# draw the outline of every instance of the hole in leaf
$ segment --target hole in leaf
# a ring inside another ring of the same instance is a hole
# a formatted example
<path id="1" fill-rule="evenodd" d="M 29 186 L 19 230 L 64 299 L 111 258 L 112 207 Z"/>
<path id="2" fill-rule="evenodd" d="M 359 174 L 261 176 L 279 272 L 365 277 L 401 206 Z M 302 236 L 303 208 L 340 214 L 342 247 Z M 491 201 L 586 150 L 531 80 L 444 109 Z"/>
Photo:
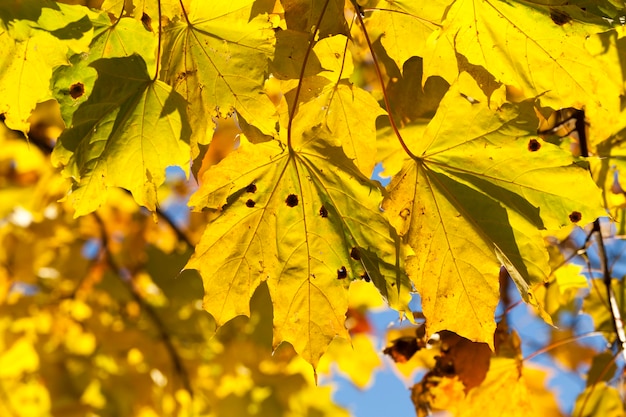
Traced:
<path id="1" fill-rule="evenodd" d="M 319 215 L 323 218 L 327 218 L 328 216 L 328 212 L 324 205 L 322 205 L 319 210 Z"/>
<path id="2" fill-rule="evenodd" d="M 573 19 L 564 11 L 551 8 L 550 11 L 550 16 L 553 22 L 558 25 L 561 26 L 569 22 Z"/>
<path id="3" fill-rule="evenodd" d="M 143 12 L 141 20 L 144 26 L 147 30 L 151 32 L 153 31 L 151 23 L 152 21 L 150 17 L 150 16 Z"/>
<path id="4" fill-rule="evenodd" d="M 299 201 L 298 196 L 294 194 L 289 194 L 285 201 L 286 203 L 289 207 L 293 207 L 297 206 Z"/>
<path id="5" fill-rule="evenodd" d="M 82 83 L 78 82 L 78 83 L 73 84 L 70 88 L 69 92 L 70 96 L 74 99 L 76 99 L 80 97 L 84 94 L 84 86 Z"/>
<path id="6" fill-rule="evenodd" d="M 528 144 L 528 150 L 532 152 L 538 151 L 541 147 L 541 143 L 535 139 L 531 139 Z"/>
<path id="7" fill-rule="evenodd" d="M 352 259 L 357 260 L 357 261 L 361 259 L 361 257 L 359 251 L 357 247 L 353 247 L 351 250 L 350 255 Z"/>
<path id="8" fill-rule="evenodd" d="M 363 272 L 360 276 L 361 278 L 367 282 L 370 282 L 371 280 L 367 272 Z"/>
<path id="9" fill-rule="evenodd" d="M 345 279 L 347 276 L 347 271 L 345 267 L 346 266 L 342 266 L 341 268 L 337 270 L 337 278 L 340 279 Z"/>
<path id="10" fill-rule="evenodd" d="M 582 214 L 581 213 L 577 211 L 573 211 L 569 216 L 570 221 L 574 223 L 575 223 L 579 222 L 582 218 Z"/>
<path id="11" fill-rule="evenodd" d="M 251 193 L 255 193 L 257 190 L 257 186 L 254 184 L 256 183 L 252 183 L 246 187 L 246 192 Z"/>
<path id="12" fill-rule="evenodd" d="M 252 199 L 248 199 L 245 204 L 246 204 L 247 207 L 252 208 L 254 207 L 256 203 Z"/>

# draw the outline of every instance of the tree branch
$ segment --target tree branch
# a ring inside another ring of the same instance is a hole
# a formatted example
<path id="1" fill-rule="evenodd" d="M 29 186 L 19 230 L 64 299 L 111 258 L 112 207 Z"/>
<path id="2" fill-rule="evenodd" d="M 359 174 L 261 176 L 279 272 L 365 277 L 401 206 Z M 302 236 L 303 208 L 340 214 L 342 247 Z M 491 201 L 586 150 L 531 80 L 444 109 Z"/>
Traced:
<path id="1" fill-rule="evenodd" d="M 183 386 L 189 393 L 193 398 L 193 392 L 188 374 L 165 326 L 156 312 L 137 292 L 133 286 L 132 281 L 123 279 L 123 276 L 129 274 L 123 272 L 123 270 L 114 260 L 109 250 L 108 239 L 104 223 L 98 214 L 94 212 L 94 217 L 98 223 L 101 230 L 101 235 L 102 249 L 105 261 L 125 285 L 133 299 L 149 317 L 155 326 L 160 338 L 169 354 L 171 358 L 175 371 L 179 376 Z"/>

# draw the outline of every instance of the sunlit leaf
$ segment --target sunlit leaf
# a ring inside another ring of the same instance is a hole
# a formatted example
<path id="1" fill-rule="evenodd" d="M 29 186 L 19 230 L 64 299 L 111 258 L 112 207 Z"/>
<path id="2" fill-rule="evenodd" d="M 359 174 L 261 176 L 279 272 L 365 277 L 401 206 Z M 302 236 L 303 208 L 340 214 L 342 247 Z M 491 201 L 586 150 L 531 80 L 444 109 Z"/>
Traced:
<path id="1" fill-rule="evenodd" d="M 124 18 L 113 23 L 109 17 L 103 13 L 97 14 L 92 11 L 89 15 L 90 22 L 93 27 L 93 38 L 88 51 L 77 53 L 70 57 L 70 65 L 58 68 L 54 73 L 52 81 L 52 87 L 56 99 L 61 105 L 61 113 L 67 126 L 71 128 L 75 123 L 71 118 L 81 104 L 85 102 L 93 92 L 95 82 L 98 76 L 96 69 L 91 63 L 103 58 L 129 57 L 134 54 L 141 55 L 146 63 L 148 75 L 154 75 L 157 40 L 156 36 L 145 29 L 142 24 L 133 19 Z"/>
<path id="2" fill-rule="evenodd" d="M 482 66 L 494 75 L 496 80 L 520 88 L 526 98 L 542 94 L 541 103 L 556 108 L 574 106 L 585 107 L 590 117 L 602 121 L 612 112 L 618 111 L 622 81 L 611 77 L 604 72 L 604 65 L 585 49 L 585 40 L 593 34 L 609 29 L 607 22 L 599 17 L 584 23 L 575 19 L 563 25 L 553 21 L 548 7 L 516 2 L 458 0 L 452 3 L 441 28 L 432 33 L 428 43 L 429 50 L 425 54 L 425 76 L 440 75 L 450 82 L 456 77 L 454 65 L 444 63 L 456 61 L 455 54 L 459 53 L 466 57 L 471 64 Z"/>
<path id="3" fill-rule="evenodd" d="M 155 209 L 157 199 L 156 192 L 165 179 L 165 168 L 172 165 L 180 166 L 188 173 L 189 149 L 188 140 L 190 133 L 185 114 L 185 101 L 167 85 L 159 81 L 152 81 L 146 71 L 145 63 L 137 56 L 126 58 L 115 58 L 98 61 L 92 64 L 100 73 L 90 97 L 74 114 L 73 127 L 62 134 L 54 154 L 55 162 L 64 167 L 64 175 L 75 181 L 71 198 L 76 209 L 76 216 L 88 213 L 99 207 L 106 199 L 106 189 L 112 186 L 123 187 L 131 191 L 136 201 L 150 209 Z M 114 90 L 108 88 L 111 84 L 119 86 Z"/>
<path id="4" fill-rule="evenodd" d="M 227 117 L 234 111 L 265 134 L 271 135 L 276 129 L 275 107 L 263 91 L 263 84 L 268 75 L 268 62 L 272 57 L 275 38 L 268 15 L 251 16 L 253 0 L 236 0 L 226 2 L 210 3 L 195 1 L 185 12 L 185 19 L 174 21 L 165 28 L 164 39 L 163 66 L 160 77 L 187 100 L 189 118 L 195 140 L 206 144 L 211 137 L 213 128 L 212 117 Z"/>
<path id="5" fill-rule="evenodd" d="M 286 150 L 275 141 L 254 145 L 242 138 L 241 146 L 223 161 L 206 172 L 204 184 L 192 198 L 190 204 L 196 208 L 205 207 L 224 210 L 208 227 L 187 267 L 199 270 L 203 278 L 205 289 L 204 306 L 221 324 L 240 314 L 249 314 L 248 299 L 261 281 L 267 281 L 274 305 L 275 342 L 288 341 L 310 362 L 315 365 L 328 344 L 337 335 L 348 337 L 344 324 L 349 283 L 356 279 L 371 279 L 392 306 L 405 310 L 407 284 L 397 266 L 399 251 L 389 233 L 389 227 L 378 210 L 380 191 L 349 163 L 339 148 L 328 146 L 319 137 L 323 129 L 303 139 L 302 151 Z"/>
<path id="6" fill-rule="evenodd" d="M 50 95 L 49 84 L 53 69 L 58 66 L 67 64 L 66 53 L 68 48 L 50 33 L 32 28 L 22 21 L 13 22 L 12 34 L 0 24 L 0 42 L 3 46 L 0 52 L 0 113 L 5 113 L 6 123 L 11 128 L 27 132 L 28 128 L 27 119 L 37 103 L 46 100 Z"/>
<path id="7" fill-rule="evenodd" d="M 499 265 L 503 263 L 509 270 L 521 293 L 529 302 L 536 303 L 529 284 L 543 282 L 549 270 L 548 260 L 540 230 L 558 228 L 580 218 L 571 218 L 573 212 L 581 214 L 585 222 L 603 214 L 597 190 L 587 171 L 576 165 L 570 156 L 551 144 L 541 142 L 532 135 L 533 123 L 528 107 L 507 105 L 493 111 L 487 107 L 487 100 L 470 77 L 462 75 L 446 94 L 435 117 L 430 123 L 422 138 L 409 138 L 414 157 L 392 181 L 389 187 L 390 194 L 383 206 L 392 223 L 414 250 L 416 255 L 408 260 L 407 268 L 421 297 L 429 334 L 446 328 L 472 340 L 492 344 L 495 327 L 493 315 L 499 297 L 498 286 Z M 558 179 L 577 182 L 577 189 L 562 189 Z"/>

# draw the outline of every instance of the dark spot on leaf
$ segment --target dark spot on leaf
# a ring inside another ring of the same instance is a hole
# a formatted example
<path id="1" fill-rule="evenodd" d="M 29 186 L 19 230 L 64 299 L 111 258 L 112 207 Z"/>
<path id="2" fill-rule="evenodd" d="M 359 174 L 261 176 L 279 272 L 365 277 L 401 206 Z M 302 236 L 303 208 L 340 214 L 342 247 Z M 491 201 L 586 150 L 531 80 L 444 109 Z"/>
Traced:
<path id="1" fill-rule="evenodd" d="M 395 285 L 395 284 L 393 281 L 391 284 L 391 287 L 394 287 Z"/>
<path id="2" fill-rule="evenodd" d="M 289 207 L 293 207 L 297 206 L 299 201 L 298 196 L 294 194 L 289 194 L 285 201 L 286 203 Z"/>
<path id="3" fill-rule="evenodd" d="M 245 204 L 246 204 L 246 206 L 250 208 L 254 207 L 256 203 L 252 199 L 248 199 Z"/>
<path id="4" fill-rule="evenodd" d="M 359 251 L 357 247 L 353 247 L 351 250 L 350 255 L 354 260 L 360 260 L 361 258 Z"/>
<path id="5" fill-rule="evenodd" d="M 254 184 L 256 183 L 252 183 L 246 187 L 246 192 L 251 193 L 255 193 L 257 190 L 257 186 Z"/>
<path id="6" fill-rule="evenodd" d="M 401 210 L 399 214 L 400 216 L 403 220 L 407 220 L 409 217 L 411 212 L 410 209 L 406 208 L 405 208 Z"/>
<path id="7" fill-rule="evenodd" d="M 70 95 L 73 99 L 76 99 L 80 97 L 84 94 L 84 86 L 82 83 L 78 82 L 71 86 L 69 91 Z"/>
<path id="8" fill-rule="evenodd" d="M 346 266 L 342 266 L 341 268 L 337 270 L 337 278 L 340 279 L 345 279 L 347 276 L 347 271 L 345 267 Z"/>
<path id="9" fill-rule="evenodd" d="M 574 223 L 575 223 L 579 222 L 582 218 L 582 214 L 581 213 L 577 211 L 573 211 L 569 216 L 570 221 Z"/>
<path id="10" fill-rule="evenodd" d="M 147 30 L 151 32 L 153 31 L 151 23 L 152 21 L 150 17 L 150 16 L 143 12 L 141 20 L 144 26 Z"/>
<path id="11" fill-rule="evenodd" d="M 550 10 L 550 16 L 553 22 L 558 25 L 561 26 L 569 22 L 573 19 L 564 11 L 552 8 Z"/>
<path id="12" fill-rule="evenodd" d="M 370 282 L 371 280 L 367 272 L 363 272 L 360 276 L 361 278 L 367 282 Z"/>
<path id="13" fill-rule="evenodd" d="M 528 146 L 528 150 L 532 152 L 538 151 L 541 147 L 541 143 L 535 139 L 531 139 L 529 142 Z"/>
<path id="14" fill-rule="evenodd" d="M 1 113 L 0 116 L 0 122 L 4 122 L 6 120 L 6 116 L 5 113 Z"/>
<path id="15" fill-rule="evenodd" d="M 328 216 L 328 212 L 324 205 L 322 205 L 319 210 L 319 215 L 323 218 L 327 218 Z"/>

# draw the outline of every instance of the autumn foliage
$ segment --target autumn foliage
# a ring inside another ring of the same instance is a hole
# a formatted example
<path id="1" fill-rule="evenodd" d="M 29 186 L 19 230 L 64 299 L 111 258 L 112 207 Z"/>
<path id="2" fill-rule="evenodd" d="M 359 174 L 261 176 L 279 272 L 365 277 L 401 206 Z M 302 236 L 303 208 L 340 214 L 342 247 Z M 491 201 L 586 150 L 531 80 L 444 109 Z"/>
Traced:
<path id="1" fill-rule="evenodd" d="M 418 416 L 445 409 L 457 416 L 513 416 L 542 415 L 616 416 L 625 414 L 618 390 L 623 365 L 624 235 L 626 196 L 621 184 L 624 173 L 626 9 L 619 1 L 383 0 L 99 0 L 80 3 L 29 0 L 0 3 L 0 185 L 0 416 L 140 416 L 347 415 L 317 378 L 340 369 L 359 387 L 366 387 L 383 359 L 373 335 L 371 312 L 385 305 L 397 311 L 397 320 L 386 336 L 385 361 L 407 379 Z M 577 400 L 559 404 L 546 382 L 554 369 L 575 372 L 582 384 Z M 512 317 L 515 311 L 546 323 L 551 339 L 529 351 Z M 539 354 L 551 357 L 552 371 L 529 364 Z M 590 316 L 584 335 L 567 323 Z"/>

